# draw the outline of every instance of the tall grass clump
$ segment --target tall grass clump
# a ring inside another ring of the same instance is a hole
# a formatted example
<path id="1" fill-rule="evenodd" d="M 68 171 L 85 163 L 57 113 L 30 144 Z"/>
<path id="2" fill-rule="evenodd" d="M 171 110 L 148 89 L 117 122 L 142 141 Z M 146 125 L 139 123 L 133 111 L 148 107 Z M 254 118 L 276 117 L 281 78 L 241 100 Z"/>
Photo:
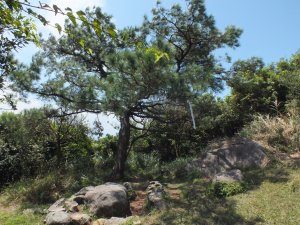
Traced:
<path id="1" fill-rule="evenodd" d="M 300 106 L 295 102 L 291 102 L 287 107 L 287 112 L 284 114 L 279 114 L 278 116 L 272 117 L 268 115 L 257 115 L 253 121 L 241 131 L 241 135 L 252 139 L 257 141 L 269 149 L 269 150 L 277 152 L 277 151 L 290 153 L 300 151 Z"/>

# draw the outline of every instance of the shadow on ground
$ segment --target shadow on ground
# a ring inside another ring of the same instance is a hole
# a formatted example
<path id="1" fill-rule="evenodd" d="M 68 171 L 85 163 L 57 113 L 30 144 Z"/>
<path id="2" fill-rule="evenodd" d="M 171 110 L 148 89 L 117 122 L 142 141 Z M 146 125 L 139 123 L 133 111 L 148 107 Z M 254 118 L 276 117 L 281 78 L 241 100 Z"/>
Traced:
<path id="1" fill-rule="evenodd" d="M 191 225 L 195 224 L 204 225 L 251 225 L 260 224 L 264 222 L 262 218 L 258 217 L 247 219 L 244 218 L 236 212 L 236 204 L 235 200 L 228 198 L 219 198 L 209 195 L 207 190 L 210 183 L 210 181 L 202 179 L 197 179 L 189 183 L 184 183 L 178 188 L 181 192 L 180 197 L 176 198 L 168 197 L 169 207 L 165 212 L 161 212 L 153 224 L 179 225 Z M 266 181 L 273 183 L 285 183 L 289 181 L 289 172 L 281 167 L 269 167 L 264 169 L 258 169 L 244 172 L 245 182 L 247 185 L 247 190 L 253 190 L 260 187 L 261 184 Z"/>
<path id="2" fill-rule="evenodd" d="M 235 202 L 231 200 L 221 199 L 207 195 L 207 187 L 208 183 L 202 180 L 198 180 L 197 182 L 192 183 L 183 185 L 180 187 L 181 191 L 181 198 L 169 198 L 169 205 L 168 209 L 157 218 L 158 223 L 153 224 L 184 225 L 191 225 L 195 224 L 204 225 L 253 225 L 259 222 L 263 222 L 260 218 L 255 218 L 251 220 L 247 220 L 236 214 L 235 209 Z"/>

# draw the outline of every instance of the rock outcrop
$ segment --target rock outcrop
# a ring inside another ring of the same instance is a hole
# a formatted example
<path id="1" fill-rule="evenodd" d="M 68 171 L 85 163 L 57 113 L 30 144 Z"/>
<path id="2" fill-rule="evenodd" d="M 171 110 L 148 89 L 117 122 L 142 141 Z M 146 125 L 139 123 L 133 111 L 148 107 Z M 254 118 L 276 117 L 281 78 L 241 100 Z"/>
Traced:
<path id="1" fill-rule="evenodd" d="M 261 146 L 257 143 L 248 139 L 239 137 L 236 137 L 223 142 L 221 147 L 213 150 L 208 151 L 203 158 L 196 159 L 187 165 L 187 170 L 195 169 L 198 170 L 206 176 L 213 178 L 216 174 L 224 172 L 235 169 L 243 169 L 261 167 L 266 166 L 268 159 Z"/>

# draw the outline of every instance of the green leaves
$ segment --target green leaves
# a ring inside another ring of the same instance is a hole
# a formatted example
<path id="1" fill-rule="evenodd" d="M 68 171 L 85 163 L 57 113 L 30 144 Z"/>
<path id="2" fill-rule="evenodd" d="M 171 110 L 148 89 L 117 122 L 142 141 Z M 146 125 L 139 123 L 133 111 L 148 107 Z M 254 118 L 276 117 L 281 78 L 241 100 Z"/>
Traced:
<path id="1" fill-rule="evenodd" d="M 107 30 L 108 33 L 113 40 L 115 40 L 117 36 L 117 32 L 116 31 L 113 27 L 109 27 Z"/>
<path id="2" fill-rule="evenodd" d="M 165 59 L 170 60 L 169 55 L 166 53 L 154 47 L 151 47 L 146 49 L 146 53 L 154 55 L 155 59 L 155 63 L 156 63 L 162 59 L 163 58 L 167 58 Z"/>
<path id="3" fill-rule="evenodd" d="M 68 12 L 67 15 L 70 20 L 73 24 L 74 26 L 78 26 L 77 25 L 76 19 L 72 12 Z"/>
<path id="4" fill-rule="evenodd" d="M 85 46 L 85 41 L 82 39 L 80 39 L 79 43 L 82 48 L 86 47 Z"/>
<path id="5" fill-rule="evenodd" d="M 44 17 L 39 14 L 38 13 L 37 17 L 42 23 L 45 27 L 48 23 L 48 22 Z"/>
<path id="6" fill-rule="evenodd" d="M 99 20 L 95 19 L 94 18 L 92 25 L 95 32 L 98 37 L 100 37 L 102 32 L 101 24 L 100 24 Z"/>
<path id="7" fill-rule="evenodd" d="M 56 23 L 55 26 L 59 33 L 60 35 L 62 31 L 62 28 L 60 24 Z"/>
<path id="8" fill-rule="evenodd" d="M 56 16 L 58 12 L 62 10 L 57 6 L 58 5 L 53 4 L 53 8 L 55 12 L 55 14 Z"/>

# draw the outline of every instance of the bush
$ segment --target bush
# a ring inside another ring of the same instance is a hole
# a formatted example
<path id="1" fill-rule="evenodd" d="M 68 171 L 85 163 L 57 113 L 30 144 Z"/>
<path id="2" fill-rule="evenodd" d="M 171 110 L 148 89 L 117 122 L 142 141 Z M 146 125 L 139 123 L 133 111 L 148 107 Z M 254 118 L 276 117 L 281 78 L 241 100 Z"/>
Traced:
<path id="1" fill-rule="evenodd" d="M 128 170 L 126 172 L 126 176 L 130 177 L 134 177 L 148 179 L 152 180 L 161 178 L 162 174 L 161 168 L 161 164 L 158 156 L 154 153 L 147 154 L 143 153 L 141 153 L 131 152 L 129 159 L 127 161 L 127 166 Z"/>
<path id="2" fill-rule="evenodd" d="M 30 202 L 30 203 L 39 204 L 53 203 L 54 202 L 60 198 L 60 193 L 64 191 L 64 188 L 62 182 L 61 177 L 55 174 L 51 175 L 49 175 L 41 179 L 35 179 L 26 192 L 24 193 L 26 200 Z"/>
<path id="3" fill-rule="evenodd" d="M 247 186 L 245 183 L 235 182 L 229 183 L 217 182 L 215 183 L 211 183 L 208 188 L 208 194 L 215 197 L 220 198 L 221 198 L 232 196 L 241 193 L 245 192 L 247 190 Z"/>
<path id="4" fill-rule="evenodd" d="M 240 132 L 240 135 L 252 139 L 256 140 L 269 149 L 273 151 L 286 152 L 292 152 L 300 150 L 300 120 L 299 107 L 295 110 L 296 105 L 290 104 L 288 107 L 288 111 L 285 115 L 281 115 L 276 117 L 271 117 L 267 115 L 260 115 L 256 116 L 254 121 L 253 121 Z"/>
<path id="5" fill-rule="evenodd" d="M 194 180 L 192 179 L 197 178 L 201 177 L 201 173 L 197 170 L 189 169 L 187 169 L 188 162 L 189 162 L 193 159 L 191 158 L 178 158 L 174 160 L 175 161 L 164 163 L 162 166 L 162 171 L 164 178 L 173 180 L 177 179 L 182 180 Z"/>

